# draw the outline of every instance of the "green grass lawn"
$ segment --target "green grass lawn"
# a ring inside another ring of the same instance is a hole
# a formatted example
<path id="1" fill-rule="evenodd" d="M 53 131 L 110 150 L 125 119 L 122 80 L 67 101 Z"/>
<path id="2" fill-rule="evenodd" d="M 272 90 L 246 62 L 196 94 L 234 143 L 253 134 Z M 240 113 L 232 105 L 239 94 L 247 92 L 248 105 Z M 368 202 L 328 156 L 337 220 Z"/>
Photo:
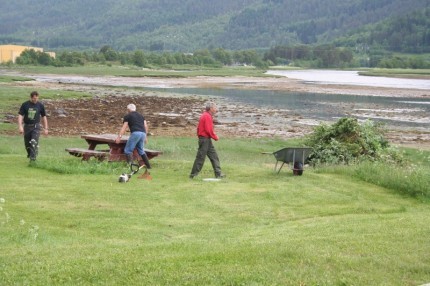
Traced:
<path id="1" fill-rule="evenodd" d="M 223 139 L 215 143 L 227 178 L 217 182 L 206 182 L 201 178 L 214 176 L 208 160 L 201 175 L 193 180 L 188 178 L 196 151 L 196 138 L 166 138 L 150 137 L 148 148 L 162 150 L 165 154 L 153 159 L 152 181 L 139 179 L 138 174 L 125 184 L 117 183 L 118 176 L 127 169 L 124 164 L 100 163 L 96 161 L 83 162 L 65 152 L 63 148 L 84 146 L 85 142 L 79 138 L 42 137 L 40 155 L 36 164 L 30 166 L 25 155 L 21 136 L 0 136 L 0 285 L 285 285 L 418 285 L 430 282 L 430 209 L 428 201 L 410 197 L 352 176 L 347 172 L 329 172 L 308 168 L 301 177 L 294 177 L 286 167 L 278 174 L 274 173 L 274 156 L 262 155 L 261 151 L 274 151 L 299 142 L 265 139 Z"/>

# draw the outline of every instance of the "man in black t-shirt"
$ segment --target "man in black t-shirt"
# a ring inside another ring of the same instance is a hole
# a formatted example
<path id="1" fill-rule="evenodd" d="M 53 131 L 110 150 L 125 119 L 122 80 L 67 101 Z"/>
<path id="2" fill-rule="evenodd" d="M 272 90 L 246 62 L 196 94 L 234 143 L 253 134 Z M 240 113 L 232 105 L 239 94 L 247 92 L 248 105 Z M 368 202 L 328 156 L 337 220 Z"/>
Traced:
<path id="1" fill-rule="evenodd" d="M 123 125 L 116 140 L 117 144 L 120 142 L 121 138 L 128 128 L 130 129 L 130 135 L 123 152 L 127 155 L 127 161 L 130 165 L 132 162 L 133 152 L 136 147 L 138 153 L 141 157 L 147 169 L 151 169 L 150 163 L 148 158 L 144 150 L 144 146 L 147 142 L 147 136 L 148 128 L 147 123 L 143 115 L 142 115 L 136 111 L 136 106 L 133 104 L 129 104 L 127 107 L 128 113 L 124 117 L 123 121 Z"/>
<path id="2" fill-rule="evenodd" d="M 20 108 L 18 118 L 19 132 L 24 135 L 25 146 L 27 153 L 27 157 L 32 161 L 36 160 L 37 153 L 38 149 L 40 132 L 41 128 L 40 120 L 42 119 L 43 122 L 44 134 L 48 136 L 48 123 L 44 106 L 41 102 L 38 101 L 39 95 L 37 91 L 33 91 L 30 95 L 30 100 L 23 103 Z"/>

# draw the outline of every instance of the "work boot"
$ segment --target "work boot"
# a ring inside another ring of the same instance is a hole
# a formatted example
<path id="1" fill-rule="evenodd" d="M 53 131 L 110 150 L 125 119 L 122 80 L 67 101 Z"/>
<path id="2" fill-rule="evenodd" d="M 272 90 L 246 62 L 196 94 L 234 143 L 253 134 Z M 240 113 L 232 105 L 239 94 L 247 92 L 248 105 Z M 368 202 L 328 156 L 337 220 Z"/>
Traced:
<path id="1" fill-rule="evenodd" d="M 147 169 L 151 169 L 151 167 L 149 161 L 149 160 L 146 154 L 142 154 L 144 155 L 141 155 L 141 157 Z"/>
<path id="2" fill-rule="evenodd" d="M 126 158 L 128 166 L 129 165 L 131 165 L 133 161 L 133 155 L 131 154 L 126 154 Z"/>

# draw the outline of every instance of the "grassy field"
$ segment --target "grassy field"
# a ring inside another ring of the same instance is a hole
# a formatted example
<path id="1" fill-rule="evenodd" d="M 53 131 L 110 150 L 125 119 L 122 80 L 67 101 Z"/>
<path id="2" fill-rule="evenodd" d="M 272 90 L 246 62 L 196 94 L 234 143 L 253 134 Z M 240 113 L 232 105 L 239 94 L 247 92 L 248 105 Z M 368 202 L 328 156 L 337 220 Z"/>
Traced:
<path id="1" fill-rule="evenodd" d="M 213 176 L 210 163 L 206 162 L 202 175 L 191 181 L 188 177 L 196 151 L 196 138 L 172 138 L 150 137 L 148 148 L 162 150 L 165 154 L 153 160 L 152 181 L 139 179 L 137 174 L 128 184 L 117 183 L 118 175 L 129 170 L 124 164 L 92 161 L 83 162 L 63 150 L 68 147 L 87 147 L 80 137 L 63 138 L 42 136 L 40 154 L 37 163 L 29 166 L 21 136 L 6 136 L 1 134 L 0 142 L 0 285 L 418 285 L 430 282 L 430 160 L 430 151 L 402 149 L 403 155 L 411 162 L 401 166 L 373 163 L 344 167 L 308 168 L 302 177 L 295 177 L 285 166 L 279 175 L 274 172 L 275 157 L 260 153 L 298 145 L 301 141 L 285 141 L 277 139 L 222 139 L 215 143 L 227 178 L 215 183 L 201 180 Z M 32 90 L 9 84 L 26 78 L 0 76 L 0 115 L 15 111 Z M 45 98 L 87 97 L 85 93 L 62 90 L 40 90 Z M 0 131 L 17 129 L 16 124 L 0 123 Z"/>
<path id="2" fill-rule="evenodd" d="M 417 199 L 357 178 L 348 172 L 307 169 L 302 177 L 294 177 L 286 167 L 279 174 L 273 173 L 274 157 L 260 152 L 276 150 L 299 142 L 261 139 L 224 139 L 215 143 L 227 178 L 217 182 L 202 181 L 206 177 L 213 177 L 210 162 L 206 162 L 202 175 L 191 181 L 188 177 L 197 146 L 195 138 L 150 138 L 148 148 L 162 150 L 165 154 L 153 160 L 152 182 L 134 176 L 128 184 L 117 183 L 118 176 L 128 168 L 122 164 L 83 162 L 64 151 L 66 147 L 85 147 L 85 142 L 79 138 L 42 137 L 40 155 L 35 165 L 28 165 L 21 136 L 1 136 L 0 141 L 0 238 L 0 285 L 304 285 L 419 285 L 430 281 L 430 209 L 428 200 Z M 419 158 L 423 167 L 428 167 L 429 160 L 408 149 L 408 156 Z"/>
<path id="3" fill-rule="evenodd" d="M 0 86 L 0 112 L 4 112 L 8 110 L 14 109 L 16 113 L 21 104 L 25 101 L 29 99 L 30 94 L 35 88 L 26 88 L 10 86 Z M 43 91 L 43 99 L 56 99 L 77 98 L 81 98 L 90 97 L 90 95 L 86 93 L 77 91 L 63 90 L 57 90 L 41 89 L 43 90 L 38 90 L 41 94 Z M 8 77 L 0 77 L 0 82 Z"/>
<path id="4" fill-rule="evenodd" d="M 197 66 L 179 65 L 168 68 L 157 68 L 151 69 L 141 68 L 134 66 L 113 65 L 91 64 L 83 66 L 64 67 L 42 66 L 15 66 L 11 67 L 3 66 L 2 69 L 26 73 L 57 74 L 72 74 L 92 76 L 110 75 L 111 76 L 152 77 L 176 77 L 211 76 L 218 76 L 222 77 L 233 76 L 248 76 L 263 77 L 267 76 L 272 77 L 274 76 L 264 74 L 265 71 L 251 67 L 243 66 L 214 68 Z"/>

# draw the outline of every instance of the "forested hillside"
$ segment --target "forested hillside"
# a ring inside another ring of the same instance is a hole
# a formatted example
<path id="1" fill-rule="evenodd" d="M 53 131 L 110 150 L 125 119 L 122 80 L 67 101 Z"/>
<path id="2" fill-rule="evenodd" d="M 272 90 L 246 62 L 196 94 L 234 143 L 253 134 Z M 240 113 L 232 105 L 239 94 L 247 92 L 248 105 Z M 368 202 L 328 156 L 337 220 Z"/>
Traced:
<path id="1" fill-rule="evenodd" d="M 416 46 L 428 46 L 429 17 L 423 11 L 430 6 L 430 1 L 426 0 L 242 0 L 143 0 L 139 1 L 131 0 L 76 0 L 72 1 L 58 0 L 17 0 L 0 2 L 0 44 L 8 43 L 40 46 L 50 50 L 75 49 L 98 49 L 106 44 L 117 50 L 130 51 L 138 49 L 157 51 L 193 51 L 200 49 L 219 47 L 232 50 L 245 49 L 265 49 L 281 45 L 318 44 L 332 43 L 336 40 L 350 46 L 358 42 L 369 45 L 378 44 L 389 49 L 400 46 L 393 43 L 407 32 L 410 39 L 417 31 Z M 426 49 L 409 49 L 402 47 L 401 51 L 420 52 Z M 408 20 L 399 23 L 400 16 Z M 413 23 L 411 27 L 403 27 L 409 23 Z"/>
<path id="2" fill-rule="evenodd" d="M 406 53 L 430 53 L 430 8 L 423 9 L 401 16 L 393 17 L 375 24 L 366 26 L 344 38 L 340 38 L 335 42 L 339 45 L 366 49 L 371 46 L 375 47 L 379 47 L 390 51 Z"/>

